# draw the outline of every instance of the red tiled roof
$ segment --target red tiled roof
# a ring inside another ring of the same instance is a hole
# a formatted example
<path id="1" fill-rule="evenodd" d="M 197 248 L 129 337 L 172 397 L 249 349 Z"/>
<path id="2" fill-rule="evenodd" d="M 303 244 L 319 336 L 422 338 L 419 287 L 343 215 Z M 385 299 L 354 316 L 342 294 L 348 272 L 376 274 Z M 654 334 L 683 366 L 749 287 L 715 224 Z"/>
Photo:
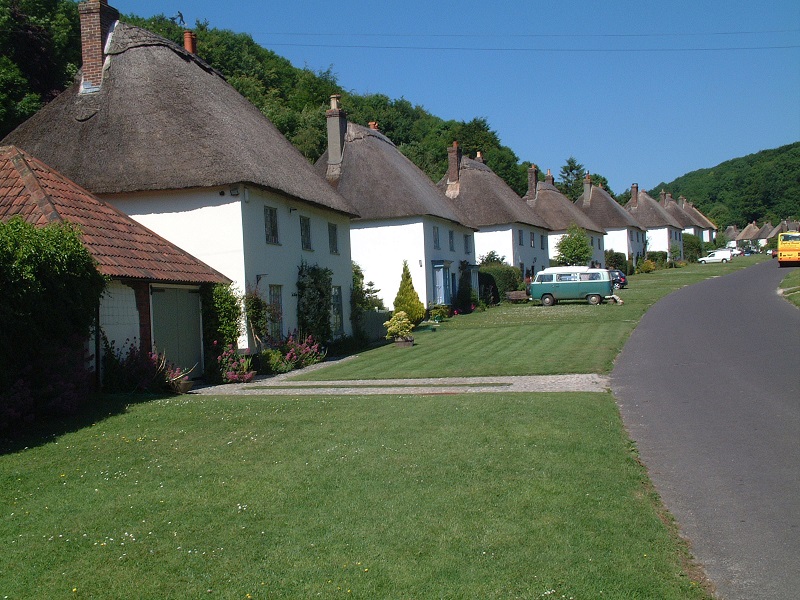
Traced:
<path id="1" fill-rule="evenodd" d="M 83 243 L 98 263 L 98 270 L 105 275 L 112 277 L 143 279 L 152 281 L 178 283 L 228 283 L 230 279 L 96 197 L 59 173 L 15 146 L 0 147 L 0 220 L 5 221 L 18 214 L 27 222 L 39 226 L 57 222 L 68 222 L 79 226 Z"/>

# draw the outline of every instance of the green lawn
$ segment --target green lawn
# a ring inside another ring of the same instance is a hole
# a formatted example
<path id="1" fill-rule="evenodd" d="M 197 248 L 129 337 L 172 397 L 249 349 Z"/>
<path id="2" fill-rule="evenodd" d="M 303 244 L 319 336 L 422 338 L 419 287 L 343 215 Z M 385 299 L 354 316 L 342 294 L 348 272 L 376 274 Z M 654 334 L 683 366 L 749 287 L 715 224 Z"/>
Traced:
<path id="1" fill-rule="evenodd" d="M 356 397 L 179 397 L 128 406 L 127 411 L 40 444 L 0 456 L 0 543 L 3 549 L 0 595 L 11 598 L 433 598 L 709 598 L 681 569 L 686 552 L 658 515 L 657 503 L 623 431 L 611 394 L 499 394 Z"/>
<path id="2" fill-rule="evenodd" d="M 565 302 L 552 307 L 543 307 L 539 303 L 517 304 L 504 303 L 487 311 L 455 316 L 438 326 L 425 325 L 415 333 L 415 347 L 399 348 L 389 345 L 360 353 L 357 357 L 310 372 L 299 371 L 292 379 L 312 381 L 327 380 L 512 375 L 540 375 L 574 373 L 609 373 L 613 366 L 613 361 L 647 309 L 659 299 L 672 291 L 710 277 L 720 276 L 764 260 L 762 256 L 736 258 L 732 263 L 703 265 L 698 264 L 646 274 L 631 276 L 629 288 L 618 291 L 625 304 L 592 306 L 580 302 Z"/>
<path id="3" fill-rule="evenodd" d="M 783 280 L 780 286 L 783 291 L 783 294 L 786 299 L 800 308 L 800 269 L 792 269 L 789 273 Z"/>

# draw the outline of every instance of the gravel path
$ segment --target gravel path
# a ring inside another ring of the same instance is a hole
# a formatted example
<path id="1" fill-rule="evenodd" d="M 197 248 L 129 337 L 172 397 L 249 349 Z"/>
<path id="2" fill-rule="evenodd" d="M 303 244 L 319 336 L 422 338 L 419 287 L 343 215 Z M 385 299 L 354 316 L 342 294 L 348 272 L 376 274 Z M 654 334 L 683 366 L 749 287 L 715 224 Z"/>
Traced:
<path id="1" fill-rule="evenodd" d="M 195 388 L 191 393 L 201 395 L 360 395 L 401 394 L 427 395 L 498 392 L 607 392 L 610 386 L 609 377 L 595 374 L 577 374 L 534 376 L 462 377 L 437 378 L 357 380 L 319 381 L 291 381 L 296 372 L 273 376 L 262 376 L 247 384 L 227 384 Z M 303 369 L 304 373 L 326 367 L 329 363 L 321 363 Z"/>

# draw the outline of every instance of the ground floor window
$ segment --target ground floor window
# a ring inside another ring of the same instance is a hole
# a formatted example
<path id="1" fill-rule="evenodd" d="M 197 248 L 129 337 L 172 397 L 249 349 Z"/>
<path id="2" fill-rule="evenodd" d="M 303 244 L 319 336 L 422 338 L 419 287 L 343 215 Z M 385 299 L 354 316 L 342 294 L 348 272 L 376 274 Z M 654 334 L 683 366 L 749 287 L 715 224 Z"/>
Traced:
<path id="1" fill-rule="evenodd" d="M 282 339 L 283 331 L 282 289 L 282 285 L 269 285 L 269 303 L 273 308 L 273 313 L 269 323 L 269 334 L 272 339 L 277 340 Z"/>
<path id="2" fill-rule="evenodd" d="M 340 336 L 344 334 L 343 307 L 342 294 L 342 290 L 341 286 L 332 286 L 332 307 L 331 311 L 332 327 L 332 333 L 336 336 Z"/>

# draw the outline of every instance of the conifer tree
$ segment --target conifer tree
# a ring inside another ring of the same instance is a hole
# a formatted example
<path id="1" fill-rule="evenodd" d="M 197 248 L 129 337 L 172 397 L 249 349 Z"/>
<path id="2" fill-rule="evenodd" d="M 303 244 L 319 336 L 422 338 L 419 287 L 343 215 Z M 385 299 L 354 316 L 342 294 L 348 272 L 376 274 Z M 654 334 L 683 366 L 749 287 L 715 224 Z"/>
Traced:
<path id="1" fill-rule="evenodd" d="M 413 283 L 407 261 L 403 261 L 403 268 L 400 286 L 396 297 L 394 301 L 394 312 L 404 311 L 415 326 L 423 320 L 425 315 L 425 308 L 413 286 Z"/>

